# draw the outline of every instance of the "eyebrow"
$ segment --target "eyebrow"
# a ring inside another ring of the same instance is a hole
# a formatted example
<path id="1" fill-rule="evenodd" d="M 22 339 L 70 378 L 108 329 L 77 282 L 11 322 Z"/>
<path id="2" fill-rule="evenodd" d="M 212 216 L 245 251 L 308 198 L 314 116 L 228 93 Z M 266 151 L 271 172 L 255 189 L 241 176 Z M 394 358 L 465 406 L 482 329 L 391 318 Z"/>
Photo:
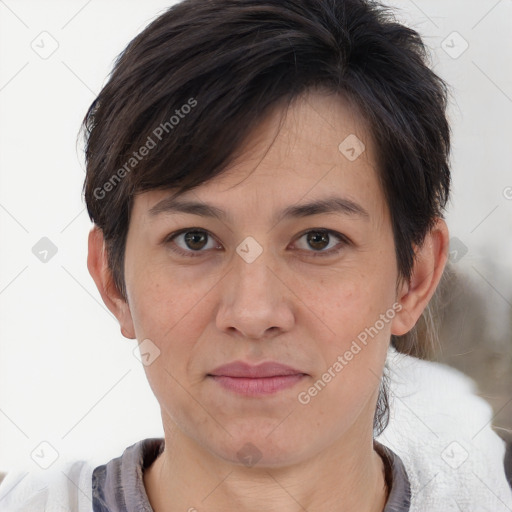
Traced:
<path id="1" fill-rule="evenodd" d="M 335 196 L 325 198 L 287 207 L 276 215 L 275 222 L 290 218 L 298 218 L 327 213 L 337 213 L 352 216 L 357 216 L 365 219 L 369 219 L 369 213 L 359 204 L 349 199 Z M 187 200 L 177 200 L 169 197 L 160 201 L 149 210 L 149 216 L 154 217 L 163 213 L 185 213 L 208 217 L 216 218 L 223 221 L 228 221 L 230 217 L 228 213 L 222 209 L 210 204 Z"/>

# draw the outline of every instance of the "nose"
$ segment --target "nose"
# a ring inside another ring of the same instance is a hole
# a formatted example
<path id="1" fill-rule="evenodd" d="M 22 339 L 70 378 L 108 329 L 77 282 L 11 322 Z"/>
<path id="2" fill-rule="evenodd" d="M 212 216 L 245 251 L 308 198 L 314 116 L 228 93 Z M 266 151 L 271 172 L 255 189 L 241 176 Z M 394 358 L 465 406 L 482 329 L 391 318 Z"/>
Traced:
<path id="1" fill-rule="evenodd" d="M 253 339 L 265 339 L 276 336 L 291 329 L 295 321 L 292 300 L 293 294 L 273 268 L 275 263 L 270 252 L 264 250 L 254 261 L 246 260 L 238 254 L 234 255 L 231 269 L 222 281 L 221 299 L 216 319 L 217 328 L 227 333 L 237 333 L 241 337 Z"/>

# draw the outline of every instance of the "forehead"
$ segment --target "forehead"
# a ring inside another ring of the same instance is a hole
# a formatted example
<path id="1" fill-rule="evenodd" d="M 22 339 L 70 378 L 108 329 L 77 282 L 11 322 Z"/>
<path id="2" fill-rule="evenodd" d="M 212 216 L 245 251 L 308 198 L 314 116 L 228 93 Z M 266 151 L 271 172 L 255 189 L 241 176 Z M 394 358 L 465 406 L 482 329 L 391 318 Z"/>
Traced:
<path id="1" fill-rule="evenodd" d="M 198 187 L 181 195 L 180 200 L 201 200 L 210 204 L 216 199 L 216 204 L 228 211 L 231 204 L 243 203 L 254 212 L 270 205 L 281 210 L 293 203 L 305 203 L 335 195 L 360 205 L 374 216 L 383 216 L 387 210 L 378 175 L 374 144 L 363 118 L 354 106 L 342 96 L 322 90 L 309 90 L 295 99 L 288 108 L 279 103 L 262 118 L 238 150 L 231 162 L 222 172 Z M 158 210 L 158 203 L 172 195 L 173 189 L 145 192 L 136 199 L 135 206 L 141 211 Z"/>
<path id="2" fill-rule="evenodd" d="M 363 162 L 371 167 L 375 166 L 373 141 L 365 121 L 356 107 L 344 95 L 319 88 L 307 90 L 295 98 L 289 106 L 282 101 L 276 104 L 258 123 L 238 150 L 230 165 L 225 168 L 226 172 L 241 165 L 268 157 L 275 161 L 280 159 L 282 166 L 286 167 L 287 162 L 293 163 L 295 167 L 301 168 L 296 164 L 302 161 L 311 161 L 317 164 L 325 163 L 342 167 L 347 171 L 360 169 Z"/>

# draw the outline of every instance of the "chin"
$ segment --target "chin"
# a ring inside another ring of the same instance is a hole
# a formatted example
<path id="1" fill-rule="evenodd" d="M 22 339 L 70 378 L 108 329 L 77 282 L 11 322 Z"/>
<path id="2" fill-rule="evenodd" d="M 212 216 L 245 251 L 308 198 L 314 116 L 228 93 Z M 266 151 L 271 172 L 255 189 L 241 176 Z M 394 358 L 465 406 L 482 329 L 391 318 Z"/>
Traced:
<path id="1" fill-rule="evenodd" d="M 299 462 L 308 456 L 312 457 L 313 453 L 302 453 L 307 446 L 307 452 L 314 452 L 314 447 L 311 442 L 313 434 L 304 435 L 305 428 L 301 430 L 303 435 L 284 429 L 282 425 L 276 426 L 280 423 L 274 421 L 270 428 L 267 421 L 264 425 L 254 422 L 245 429 L 238 427 L 238 433 L 233 433 L 233 428 L 226 428 L 233 436 L 223 435 L 222 441 L 214 447 L 211 445 L 212 437 L 207 437 L 207 447 L 210 443 L 209 451 L 229 463 L 249 467 L 277 467 L 290 465 Z"/>

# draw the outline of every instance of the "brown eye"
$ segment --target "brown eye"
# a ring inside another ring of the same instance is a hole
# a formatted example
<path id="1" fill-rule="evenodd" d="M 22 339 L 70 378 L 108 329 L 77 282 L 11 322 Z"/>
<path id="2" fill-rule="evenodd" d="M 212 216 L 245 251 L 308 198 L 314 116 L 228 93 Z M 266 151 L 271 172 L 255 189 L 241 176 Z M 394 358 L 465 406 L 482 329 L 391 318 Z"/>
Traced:
<path id="1" fill-rule="evenodd" d="M 208 236 L 205 232 L 199 231 L 189 231 L 185 233 L 184 240 L 187 247 L 193 250 L 199 250 L 203 248 L 206 244 L 207 238 L 208 240 Z"/>
<path id="2" fill-rule="evenodd" d="M 326 232 L 316 232 L 312 231 L 312 232 L 307 233 L 307 241 L 310 246 L 316 250 L 320 250 L 325 248 L 329 242 L 329 234 Z"/>
<path id="3" fill-rule="evenodd" d="M 174 252 L 182 256 L 192 257 L 201 256 L 208 252 L 211 249 L 218 249 L 219 247 L 214 238 L 206 231 L 202 229 L 195 229 L 189 228 L 172 234 L 165 238 L 164 243 Z"/>
<path id="4" fill-rule="evenodd" d="M 298 239 L 298 241 L 305 240 L 305 243 L 297 244 L 298 248 L 308 253 L 312 256 L 331 256 L 340 252 L 345 246 L 350 244 L 350 240 L 345 236 L 332 230 L 320 229 L 313 229 L 302 234 Z"/>

